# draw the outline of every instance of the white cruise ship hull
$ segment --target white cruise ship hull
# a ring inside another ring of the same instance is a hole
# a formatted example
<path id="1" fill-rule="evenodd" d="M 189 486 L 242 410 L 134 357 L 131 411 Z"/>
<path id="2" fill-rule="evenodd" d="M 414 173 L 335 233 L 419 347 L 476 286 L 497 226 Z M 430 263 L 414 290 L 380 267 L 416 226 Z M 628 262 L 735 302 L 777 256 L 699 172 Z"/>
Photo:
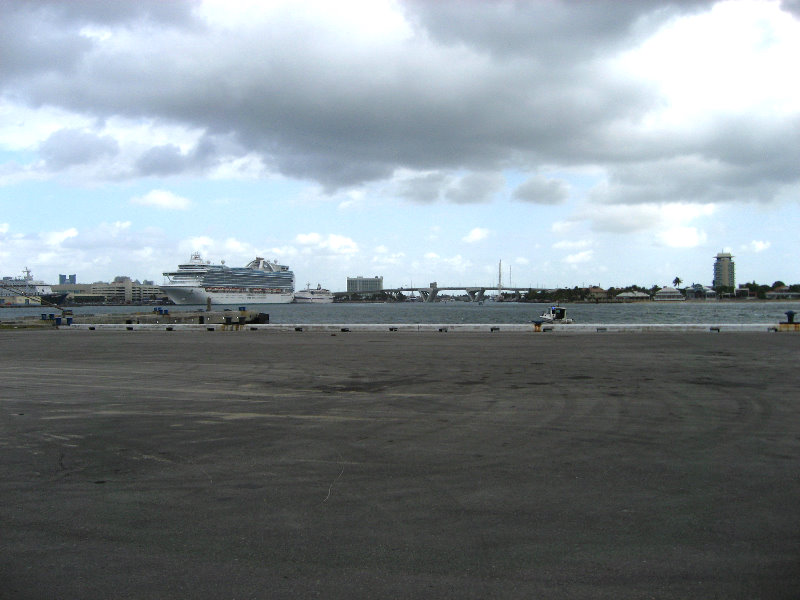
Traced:
<path id="1" fill-rule="evenodd" d="M 294 298 L 293 292 L 273 292 L 253 290 L 208 290 L 204 288 L 195 286 L 175 286 L 165 285 L 161 288 L 171 301 L 178 305 L 206 305 L 209 299 L 215 305 L 273 304 L 291 303 Z"/>
<path id="2" fill-rule="evenodd" d="M 333 296 L 330 292 L 326 293 L 320 293 L 315 290 L 310 293 L 308 290 L 295 292 L 294 299 L 294 303 L 315 304 L 324 304 L 333 302 Z"/>
<path id="3" fill-rule="evenodd" d="M 313 296 L 307 296 L 295 295 L 294 301 L 295 303 L 312 304 L 320 304 L 333 303 L 333 297 Z"/>

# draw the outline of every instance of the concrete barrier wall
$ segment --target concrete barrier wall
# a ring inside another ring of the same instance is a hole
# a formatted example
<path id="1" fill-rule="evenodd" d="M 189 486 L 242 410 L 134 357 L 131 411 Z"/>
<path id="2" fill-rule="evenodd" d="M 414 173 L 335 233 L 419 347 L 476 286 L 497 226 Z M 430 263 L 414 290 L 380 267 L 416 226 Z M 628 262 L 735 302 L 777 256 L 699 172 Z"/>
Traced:
<path id="1" fill-rule="evenodd" d="M 796 328 L 779 328 L 778 324 L 765 323 L 755 324 L 590 324 L 542 325 L 539 329 L 532 324 L 306 324 L 177 324 L 73 324 L 69 326 L 61 325 L 58 330 L 151 331 L 274 332 L 302 333 L 308 332 L 343 333 L 372 332 L 402 333 L 451 333 L 468 332 L 558 334 L 662 332 L 762 332 L 787 331 L 800 331 Z"/>

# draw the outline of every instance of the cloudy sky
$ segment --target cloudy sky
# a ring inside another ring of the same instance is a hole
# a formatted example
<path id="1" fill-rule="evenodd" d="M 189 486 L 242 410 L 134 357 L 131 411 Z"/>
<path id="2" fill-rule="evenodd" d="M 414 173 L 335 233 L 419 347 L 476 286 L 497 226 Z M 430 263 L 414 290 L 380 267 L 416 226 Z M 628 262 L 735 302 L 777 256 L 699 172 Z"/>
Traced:
<path id="1" fill-rule="evenodd" d="M 800 3 L 785 1 L 574 1 L 504 2 L 367 0 L 351 2 L 243 1 L 0 1 L 0 275 L 18 275 L 27 266 L 37 278 L 56 283 L 59 273 L 77 273 L 80 282 L 112 279 L 116 274 L 157 281 L 197 249 L 208 260 L 241 266 L 258 254 L 291 265 L 300 288 L 308 282 L 342 291 L 347 275 L 384 276 L 385 285 L 496 285 L 501 260 L 504 283 L 516 286 L 667 285 L 678 275 L 686 283 L 711 283 L 713 258 L 722 249 L 735 254 L 738 281 L 800 283 L 800 77 Z"/>

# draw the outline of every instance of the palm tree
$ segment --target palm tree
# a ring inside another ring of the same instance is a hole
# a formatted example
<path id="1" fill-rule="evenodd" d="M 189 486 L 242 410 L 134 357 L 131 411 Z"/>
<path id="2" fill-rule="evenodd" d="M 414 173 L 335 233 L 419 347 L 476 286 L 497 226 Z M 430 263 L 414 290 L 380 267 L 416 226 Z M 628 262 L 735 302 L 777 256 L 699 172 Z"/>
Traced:
<path id="1" fill-rule="evenodd" d="M 676 289 L 682 282 L 682 281 L 677 275 L 673 281 L 673 285 Z"/>

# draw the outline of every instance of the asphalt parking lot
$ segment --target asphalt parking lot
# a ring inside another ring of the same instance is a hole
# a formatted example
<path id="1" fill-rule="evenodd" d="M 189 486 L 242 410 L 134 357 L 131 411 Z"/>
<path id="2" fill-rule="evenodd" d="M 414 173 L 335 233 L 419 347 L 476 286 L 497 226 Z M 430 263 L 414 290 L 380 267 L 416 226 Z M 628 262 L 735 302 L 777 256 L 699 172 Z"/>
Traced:
<path id="1" fill-rule="evenodd" d="M 0 592 L 2 599 L 181 598 L 797 598 L 800 587 L 800 335 L 778 333 L 689 333 L 568 335 L 441 333 L 348 333 L 21 331 L 0 331 L 4 349 L 0 367 Z"/>

